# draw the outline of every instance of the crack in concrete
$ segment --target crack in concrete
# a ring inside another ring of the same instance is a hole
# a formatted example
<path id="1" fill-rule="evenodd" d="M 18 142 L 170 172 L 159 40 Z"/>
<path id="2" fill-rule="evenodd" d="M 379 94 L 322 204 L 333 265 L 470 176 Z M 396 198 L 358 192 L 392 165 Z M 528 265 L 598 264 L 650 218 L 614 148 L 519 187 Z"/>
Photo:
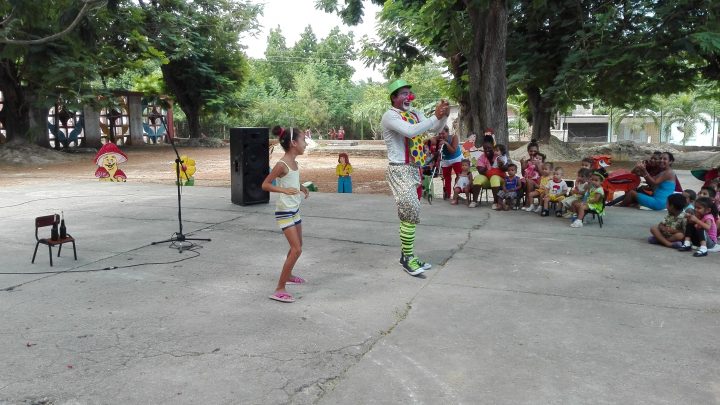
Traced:
<path id="1" fill-rule="evenodd" d="M 440 273 L 439 269 L 410 299 L 402 310 L 395 312 L 395 321 L 390 327 L 383 331 L 375 338 L 368 338 L 366 341 L 359 345 L 346 346 L 346 348 L 357 346 L 366 346 L 366 349 L 355 355 L 350 354 L 355 360 L 346 366 L 335 375 L 319 378 L 312 382 L 297 387 L 289 397 L 290 404 L 297 394 L 311 387 L 317 387 L 320 391 L 312 403 L 317 404 L 329 393 L 333 391 L 338 384 L 351 368 L 358 364 L 375 346 L 394 331 L 408 316 L 412 308 L 412 304 L 419 295 L 432 280 Z M 450 254 L 441 262 L 437 265 L 442 268 L 459 252 L 463 250 L 467 244 L 471 241 L 473 232 L 481 229 L 489 220 L 490 216 L 486 213 L 481 221 L 471 227 L 467 231 L 465 239 L 454 249 L 450 250 Z M 285 385 L 282 389 L 287 392 Z"/>

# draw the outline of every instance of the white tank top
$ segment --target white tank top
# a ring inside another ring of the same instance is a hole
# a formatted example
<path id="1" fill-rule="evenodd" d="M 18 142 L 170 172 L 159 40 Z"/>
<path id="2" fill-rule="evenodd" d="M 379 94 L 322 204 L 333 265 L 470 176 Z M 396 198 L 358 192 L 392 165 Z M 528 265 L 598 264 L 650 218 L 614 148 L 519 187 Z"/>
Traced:
<path id="1" fill-rule="evenodd" d="M 304 194 L 300 191 L 298 194 L 290 195 L 279 193 L 279 196 L 276 201 L 276 211 L 294 211 L 299 208 Z M 300 190 L 299 169 L 293 171 L 285 161 L 280 160 L 279 162 L 287 166 L 288 172 L 285 176 L 277 178 L 277 186 L 284 188 L 292 188 Z"/>

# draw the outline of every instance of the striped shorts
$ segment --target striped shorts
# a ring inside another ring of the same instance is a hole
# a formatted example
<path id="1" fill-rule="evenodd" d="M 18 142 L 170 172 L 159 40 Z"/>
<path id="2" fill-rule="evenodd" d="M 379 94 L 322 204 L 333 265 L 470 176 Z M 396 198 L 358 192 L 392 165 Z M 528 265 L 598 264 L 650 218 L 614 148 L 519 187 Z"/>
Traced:
<path id="1" fill-rule="evenodd" d="M 301 224 L 302 221 L 299 212 L 299 208 L 293 211 L 276 211 L 275 216 L 278 227 L 282 230 L 297 225 Z"/>

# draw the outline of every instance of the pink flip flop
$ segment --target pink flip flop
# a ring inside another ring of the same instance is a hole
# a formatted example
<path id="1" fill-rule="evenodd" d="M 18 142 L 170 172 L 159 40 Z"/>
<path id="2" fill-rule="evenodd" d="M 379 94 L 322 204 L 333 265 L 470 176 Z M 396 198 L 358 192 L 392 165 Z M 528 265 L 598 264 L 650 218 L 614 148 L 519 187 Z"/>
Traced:
<path id="1" fill-rule="evenodd" d="M 291 276 L 286 283 L 286 284 L 297 285 L 306 283 L 306 279 L 305 281 L 303 278 L 296 276 Z"/>
<path id="2" fill-rule="evenodd" d="M 270 299 L 281 302 L 287 303 L 291 303 L 295 301 L 295 300 L 292 295 L 286 292 L 276 292 L 268 297 L 270 298 Z"/>

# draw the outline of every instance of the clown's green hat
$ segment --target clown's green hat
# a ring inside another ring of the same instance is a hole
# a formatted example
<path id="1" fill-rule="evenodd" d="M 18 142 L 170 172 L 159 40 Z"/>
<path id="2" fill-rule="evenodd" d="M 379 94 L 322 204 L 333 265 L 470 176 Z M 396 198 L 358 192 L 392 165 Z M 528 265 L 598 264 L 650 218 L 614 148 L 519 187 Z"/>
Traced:
<path id="1" fill-rule="evenodd" d="M 411 88 L 412 86 L 406 81 L 402 79 L 398 79 L 388 85 L 388 90 L 390 95 L 391 95 L 396 91 L 401 88 L 408 87 L 406 88 Z"/>

